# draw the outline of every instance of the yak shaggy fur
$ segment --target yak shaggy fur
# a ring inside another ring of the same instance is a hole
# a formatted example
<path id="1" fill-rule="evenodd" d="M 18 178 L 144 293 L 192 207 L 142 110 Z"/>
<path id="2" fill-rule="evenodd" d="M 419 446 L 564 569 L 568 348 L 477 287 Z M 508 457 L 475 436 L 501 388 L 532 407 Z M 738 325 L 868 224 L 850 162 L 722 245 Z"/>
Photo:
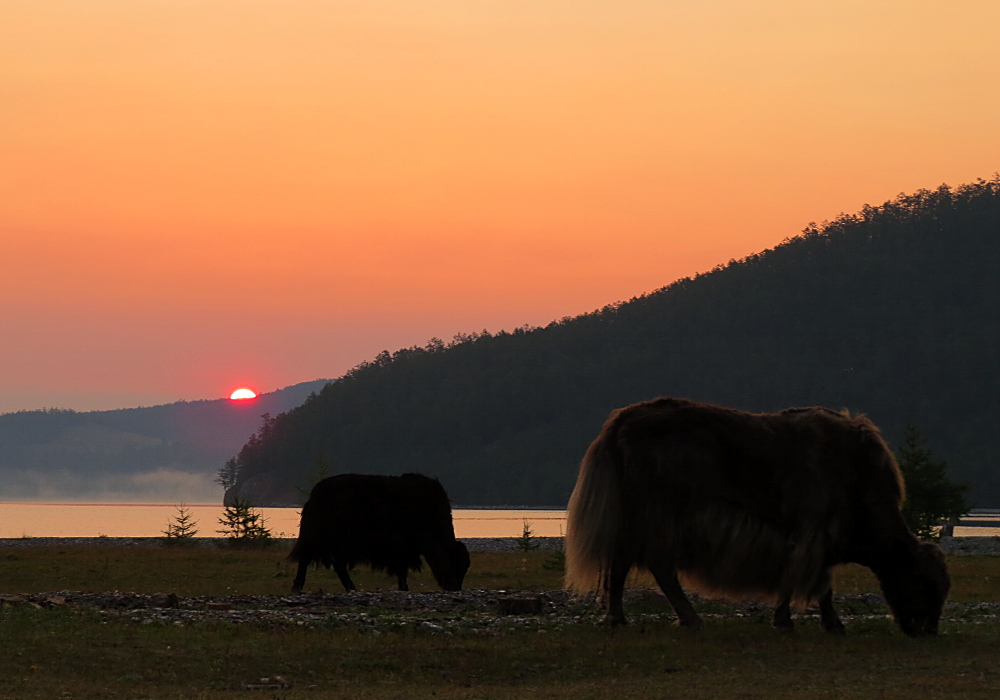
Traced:
<path id="1" fill-rule="evenodd" d="M 421 571 L 422 555 L 439 585 L 446 590 L 460 590 L 471 561 L 465 545 L 455 538 L 449 498 L 438 480 L 419 474 L 396 476 L 344 474 L 322 480 L 316 484 L 302 510 L 299 537 L 288 559 L 300 563 L 292 591 L 302 591 L 309 565 L 315 563 L 334 568 L 346 590 L 356 590 L 348 571 L 360 564 L 397 577 L 399 590 L 408 590 L 407 577 L 409 571 Z"/>
<path id="2" fill-rule="evenodd" d="M 876 427 L 866 418 L 819 408 L 794 408 L 776 413 L 754 414 L 682 399 L 661 398 L 614 411 L 585 456 L 569 505 L 566 541 L 567 585 L 576 591 L 603 590 L 611 624 L 625 623 L 620 599 L 627 574 L 633 566 L 650 570 L 674 607 L 682 625 L 699 626 L 701 622 L 679 585 L 678 574 L 689 588 L 708 596 L 770 598 L 778 603 L 775 626 L 792 628 L 789 606 L 818 600 L 824 627 L 831 632 L 844 631 L 833 607 L 829 570 L 838 563 L 857 562 L 874 570 L 898 625 L 909 635 L 934 634 L 950 582 L 941 552 L 935 545 L 919 543 L 906 527 L 899 511 L 906 493 L 899 468 Z"/>

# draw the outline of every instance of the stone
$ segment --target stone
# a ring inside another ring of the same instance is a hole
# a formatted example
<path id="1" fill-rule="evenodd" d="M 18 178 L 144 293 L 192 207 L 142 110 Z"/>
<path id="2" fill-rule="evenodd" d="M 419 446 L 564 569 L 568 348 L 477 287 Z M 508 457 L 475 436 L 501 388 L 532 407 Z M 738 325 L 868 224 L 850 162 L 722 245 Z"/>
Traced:
<path id="1" fill-rule="evenodd" d="M 149 602 L 152 607 L 163 608 L 177 608 L 179 605 L 179 598 L 173 593 L 168 594 L 164 593 L 159 593 L 151 596 Z"/>
<path id="2" fill-rule="evenodd" d="M 543 606 L 543 601 L 541 596 L 535 595 L 519 595 L 515 596 L 505 596 L 498 598 L 498 610 L 500 614 L 511 615 L 538 614 L 542 612 Z"/>

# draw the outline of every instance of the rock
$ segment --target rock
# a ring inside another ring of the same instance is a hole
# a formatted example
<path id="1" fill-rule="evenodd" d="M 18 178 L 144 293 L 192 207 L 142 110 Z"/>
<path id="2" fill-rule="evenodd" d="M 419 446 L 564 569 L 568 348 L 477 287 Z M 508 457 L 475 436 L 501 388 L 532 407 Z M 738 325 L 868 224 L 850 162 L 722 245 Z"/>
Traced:
<path id="1" fill-rule="evenodd" d="M 241 684 L 242 689 L 249 690 L 264 690 L 287 689 L 291 688 L 293 684 L 279 675 L 261 678 L 254 682 Z"/>
<path id="2" fill-rule="evenodd" d="M 536 595 L 501 596 L 497 601 L 499 614 L 512 615 L 537 614 L 542 612 L 543 606 L 542 596 Z"/>
<path id="3" fill-rule="evenodd" d="M 179 598 L 173 593 L 168 594 L 164 593 L 159 593 L 151 596 L 149 602 L 152 607 L 165 608 L 177 608 L 179 605 Z"/>

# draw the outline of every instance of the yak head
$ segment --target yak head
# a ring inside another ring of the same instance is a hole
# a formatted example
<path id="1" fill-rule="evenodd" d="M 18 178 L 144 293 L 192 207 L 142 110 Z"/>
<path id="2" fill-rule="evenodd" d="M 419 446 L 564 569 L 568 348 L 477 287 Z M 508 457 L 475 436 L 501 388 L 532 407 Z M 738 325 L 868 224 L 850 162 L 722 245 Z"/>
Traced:
<path id="1" fill-rule="evenodd" d="M 950 587 L 950 579 L 942 552 L 936 545 L 928 543 L 918 543 L 915 538 L 910 541 L 896 540 L 891 545 L 888 560 L 876 571 L 886 600 L 895 620 L 903 632 L 912 637 L 937 634 L 940 615 Z"/>
<path id="2" fill-rule="evenodd" d="M 429 549 L 425 554 L 425 558 L 435 579 L 442 589 L 452 591 L 461 590 L 464 577 L 470 565 L 470 556 L 464 544 L 458 540 L 453 540 Z"/>

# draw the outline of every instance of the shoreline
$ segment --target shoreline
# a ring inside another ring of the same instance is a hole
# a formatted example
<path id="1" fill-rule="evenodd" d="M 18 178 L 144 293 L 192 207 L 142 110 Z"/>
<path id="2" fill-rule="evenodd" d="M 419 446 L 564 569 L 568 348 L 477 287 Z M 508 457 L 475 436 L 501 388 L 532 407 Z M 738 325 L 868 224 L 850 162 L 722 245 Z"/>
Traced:
<path id="1" fill-rule="evenodd" d="M 164 537 L 30 537 L 26 538 L 0 538 L 0 549 L 9 548 L 53 546 L 159 547 L 196 546 L 200 548 L 227 548 L 231 546 L 227 538 L 196 537 L 189 543 L 167 545 Z M 981 555 L 1000 556 L 1000 536 L 966 536 L 960 537 L 941 538 L 937 543 L 945 553 L 955 555 Z M 516 537 L 501 537 L 497 538 L 458 538 L 471 551 L 512 552 L 520 551 Z M 563 537 L 532 537 L 532 544 L 538 545 L 534 549 L 553 550 L 562 548 Z M 291 547 L 297 538 L 274 538 L 270 541 L 275 545 Z"/>
<path id="2" fill-rule="evenodd" d="M 227 538 L 215 537 L 196 537 L 182 544 L 166 544 L 166 538 L 162 537 L 31 537 L 27 538 L 0 538 L 0 548 L 40 547 L 45 546 L 152 547 L 167 547 L 230 548 L 230 542 Z M 515 537 L 500 537 L 498 538 L 458 538 L 471 551 L 520 551 Z M 540 550 L 550 550 L 562 548 L 562 537 L 533 537 L 532 542 Z M 292 546 L 297 538 L 273 538 L 270 542 L 276 546 Z"/>

